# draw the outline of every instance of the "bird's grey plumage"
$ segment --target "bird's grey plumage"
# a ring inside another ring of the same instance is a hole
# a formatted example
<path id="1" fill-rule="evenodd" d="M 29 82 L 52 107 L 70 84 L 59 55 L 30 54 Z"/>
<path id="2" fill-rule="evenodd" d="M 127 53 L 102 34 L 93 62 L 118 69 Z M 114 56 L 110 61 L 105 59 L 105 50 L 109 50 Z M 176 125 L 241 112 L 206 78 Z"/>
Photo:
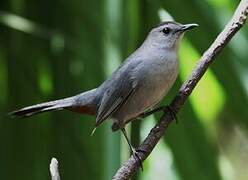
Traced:
<path id="1" fill-rule="evenodd" d="M 168 38 L 163 41 L 163 35 L 161 31 L 165 26 L 169 25 L 176 29 L 181 27 L 180 23 L 168 22 L 160 25 L 152 30 L 147 38 L 140 48 L 137 49 L 130 57 L 126 59 L 123 65 L 119 69 L 115 71 L 111 77 L 100 86 L 98 90 L 102 92 L 103 96 L 97 112 L 96 126 L 98 125 L 110 116 L 114 119 L 114 123 L 111 129 L 115 130 L 124 127 L 127 122 L 157 104 L 164 96 L 172 86 L 178 74 L 178 65 L 177 56 L 178 44 L 177 40 L 180 41 L 182 34 L 178 34 L 176 38 Z M 167 43 L 169 39 L 170 43 Z M 175 41 L 170 41 L 172 39 Z"/>
<path id="2" fill-rule="evenodd" d="M 21 117 L 27 117 L 44 112 L 55 110 L 59 110 L 66 109 L 76 112 L 81 113 L 92 115 L 95 115 L 96 111 L 97 103 L 98 102 L 96 94 L 97 89 L 92 89 L 92 90 L 84 92 L 75 96 L 70 97 L 62 99 L 38 104 L 26 107 L 12 112 L 8 114 Z"/>
<path id="3" fill-rule="evenodd" d="M 178 65 L 177 54 L 180 41 L 185 31 L 186 30 L 196 26 L 195 24 L 183 25 L 173 22 L 164 22 L 152 29 L 144 42 L 134 53 L 130 55 L 116 71 L 104 82 L 97 88 L 69 98 L 36 105 L 21 109 L 12 113 L 15 115 L 20 116 L 29 116 L 41 112 L 53 110 L 67 109 L 80 113 L 96 115 L 96 128 L 105 120 L 111 116 L 114 122 L 112 128 L 114 131 L 125 127 L 125 124 L 135 117 L 159 103 L 169 90 L 173 84 L 178 74 Z"/>
<path id="4" fill-rule="evenodd" d="M 101 103 L 98 110 L 97 119 L 97 125 L 99 125 L 103 120 L 107 118 L 111 115 L 113 117 L 115 125 L 112 127 L 123 127 L 128 120 L 133 118 L 137 116 L 141 113 L 150 108 L 159 102 L 163 96 L 173 83 L 177 75 L 178 70 L 178 66 L 177 59 L 175 52 L 170 53 L 167 60 L 163 52 L 158 51 L 164 51 L 164 49 L 160 49 L 155 46 L 147 47 L 150 44 L 144 44 L 140 48 L 125 61 L 124 65 L 119 68 L 113 75 L 110 79 L 105 82 L 99 87 L 99 91 L 105 92 L 102 98 Z M 113 128 L 115 130 L 119 128 Z M 168 69 L 165 71 L 163 70 Z"/>

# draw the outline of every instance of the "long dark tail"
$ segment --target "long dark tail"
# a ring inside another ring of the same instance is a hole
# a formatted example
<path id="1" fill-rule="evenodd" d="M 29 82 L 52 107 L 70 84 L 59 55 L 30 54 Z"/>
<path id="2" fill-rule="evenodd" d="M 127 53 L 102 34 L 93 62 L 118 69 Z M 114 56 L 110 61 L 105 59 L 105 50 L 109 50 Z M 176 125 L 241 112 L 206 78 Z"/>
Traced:
<path id="1" fill-rule="evenodd" d="M 53 101 L 43 103 L 30 106 L 14 111 L 10 113 L 9 114 L 13 116 L 24 117 L 28 117 L 36 114 L 45 112 L 49 111 L 67 109 L 78 113 L 94 115 L 96 113 L 97 101 L 98 100 L 97 96 L 96 89 L 94 89 L 90 91 L 87 91 L 78 95 L 71 97 Z"/>

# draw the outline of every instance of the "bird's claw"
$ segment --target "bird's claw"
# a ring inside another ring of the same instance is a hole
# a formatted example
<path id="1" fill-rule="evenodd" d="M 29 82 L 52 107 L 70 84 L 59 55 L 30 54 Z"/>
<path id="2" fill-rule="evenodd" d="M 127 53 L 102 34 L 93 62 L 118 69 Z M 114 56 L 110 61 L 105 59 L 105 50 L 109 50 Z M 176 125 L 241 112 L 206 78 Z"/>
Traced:
<path id="1" fill-rule="evenodd" d="M 139 165 L 142 171 L 143 171 L 143 167 L 141 158 L 139 156 L 139 152 L 145 153 L 148 151 L 139 148 L 135 149 L 133 147 L 132 152 L 132 154 L 135 160 Z"/>

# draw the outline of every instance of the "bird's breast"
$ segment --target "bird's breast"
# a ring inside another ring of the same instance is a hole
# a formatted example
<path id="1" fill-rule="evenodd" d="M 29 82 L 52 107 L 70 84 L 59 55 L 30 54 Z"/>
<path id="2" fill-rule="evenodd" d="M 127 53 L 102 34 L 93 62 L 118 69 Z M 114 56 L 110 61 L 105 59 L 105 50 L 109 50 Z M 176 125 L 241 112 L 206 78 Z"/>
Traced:
<path id="1" fill-rule="evenodd" d="M 114 117 L 120 121 L 125 124 L 131 119 L 157 104 L 166 94 L 173 84 L 177 76 L 178 72 L 178 65 L 176 57 L 174 58 L 168 58 L 170 59 L 162 58 L 154 58 L 144 61 L 137 66 L 132 74 L 132 78 L 136 81 L 136 85 L 134 93 L 132 95 L 124 105 L 116 112 L 115 111 Z"/>
<path id="2" fill-rule="evenodd" d="M 161 89 L 159 88 L 165 89 L 172 83 L 173 83 L 178 73 L 178 63 L 177 58 L 172 56 L 171 58 L 162 57 L 151 61 L 146 63 L 149 63 L 143 67 L 146 75 L 144 78 L 144 80 L 147 84 L 148 85 L 155 88 L 156 89 Z"/>
<path id="3" fill-rule="evenodd" d="M 143 94 L 144 101 L 143 105 L 147 108 L 151 107 L 158 103 L 166 94 L 172 86 L 174 83 L 178 73 L 178 62 L 176 56 L 172 56 L 170 57 L 163 57 L 146 62 L 144 63 L 149 63 L 140 68 L 140 72 L 144 71 L 143 72 L 144 77 L 140 79 L 139 85 L 140 84 L 141 84 L 139 89 L 140 93 L 138 94 Z"/>

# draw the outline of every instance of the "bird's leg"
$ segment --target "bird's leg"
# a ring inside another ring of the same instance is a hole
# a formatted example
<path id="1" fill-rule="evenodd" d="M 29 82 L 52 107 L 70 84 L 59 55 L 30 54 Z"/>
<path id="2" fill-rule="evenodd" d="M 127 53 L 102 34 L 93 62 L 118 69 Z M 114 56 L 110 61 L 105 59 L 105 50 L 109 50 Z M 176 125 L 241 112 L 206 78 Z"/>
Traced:
<path id="1" fill-rule="evenodd" d="M 162 106 L 158 107 L 150 111 L 146 112 L 143 113 L 138 116 L 138 118 L 142 118 L 142 119 L 147 117 L 155 113 L 156 112 L 158 112 L 163 110 L 167 107 L 165 106 Z"/>
<path id="2" fill-rule="evenodd" d="M 175 112 L 170 106 L 166 105 L 167 106 L 161 106 L 154 109 L 150 111 L 146 112 L 143 113 L 138 116 L 137 119 L 140 119 L 138 118 L 142 119 L 147 117 L 155 113 L 156 112 L 162 111 L 170 113 L 170 117 L 171 115 L 176 121 L 177 124 L 178 122 L 178 120 Z"/>
<path id="3" fill-rule="evenodd" d="M 137 160 L 143 172 L 143 167 L 142 162 L 138 154 L 139 151 L 144 152 L 146 151 L 139 149 L 132 148 L 134 147 L 132 146 L 130 141 L 127 135 L 125 128 L 121 128 L 121 130 L 128 144 L 133 156 L 135 159 L 136 160 Z"/>
<path id="4" fill-rule="evenodd" d="M 136 120 L 140 119 L 143 119 L 155 113 L 155 112 L 164 111 L 164 109 L 167 107 L 165 106 L 162 106 L 158 107 L 152 110 L 144 112 L 133 118 L 128 121 L 132 121 L 138 119 Z"/>

